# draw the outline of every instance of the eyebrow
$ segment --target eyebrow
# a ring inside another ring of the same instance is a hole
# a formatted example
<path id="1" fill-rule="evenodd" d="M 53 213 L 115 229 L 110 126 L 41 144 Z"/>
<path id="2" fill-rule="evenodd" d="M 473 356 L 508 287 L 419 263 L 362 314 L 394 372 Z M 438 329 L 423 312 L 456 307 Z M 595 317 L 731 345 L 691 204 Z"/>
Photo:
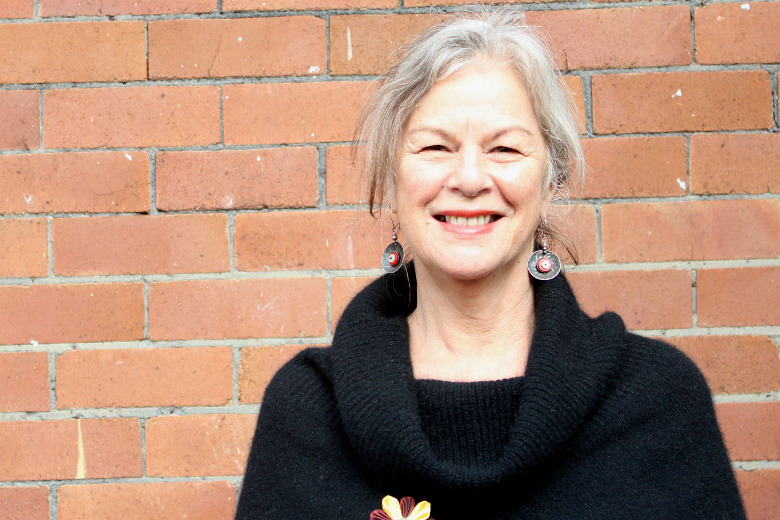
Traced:
<path id="1" fill-rule="evenodd" d="M 485 135 L 489 135 L 492 140 L 508 133 L 516 131 L 532 136 L 535 134 L 522 125 L 512 125 L 510 126 L 501 128 L 492 132 L 492 135 L 489 130 Z M 434 126 L 426 126 L 424 125 L 411 128 L 407 130 L 407 134 L 412 134 L 424 132 L 428 132 L 440 135 L 444 137 L 450 137 L 451 134 L 446 130 L 442 128 Z"/>

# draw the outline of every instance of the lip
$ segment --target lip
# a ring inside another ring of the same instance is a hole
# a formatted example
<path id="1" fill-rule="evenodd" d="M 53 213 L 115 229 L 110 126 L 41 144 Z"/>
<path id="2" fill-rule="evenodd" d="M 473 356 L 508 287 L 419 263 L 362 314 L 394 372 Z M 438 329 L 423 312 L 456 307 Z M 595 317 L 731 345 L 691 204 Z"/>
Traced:
<path id="1" fill-rule="evenodd" d="M 490 232 L 503 215 L 492 211 L 484 210 L 447 210 L 438 212 L 433 215 L 433 220 L 442 227 L 443 231 L 464 235 L 484 234 Z M 440 220 L 436 217 L 450 217 L 469 218 L 480 217 L 483 216 L 495 216 L 493 220 L 484 224 L 476 225 L 462 225 Z"/>

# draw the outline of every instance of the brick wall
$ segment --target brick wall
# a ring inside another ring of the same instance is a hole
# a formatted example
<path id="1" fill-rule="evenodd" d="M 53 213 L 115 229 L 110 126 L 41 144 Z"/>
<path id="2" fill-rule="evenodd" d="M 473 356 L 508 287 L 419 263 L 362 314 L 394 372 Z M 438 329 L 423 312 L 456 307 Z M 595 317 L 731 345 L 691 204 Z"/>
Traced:
<path id="1" fill-rule="evenodd" d="M 373 277 L 390 227 L 365 217 L 348 144 L 359 105 L 398 44 L 445 15 L 446 7 L 428 0 L 200 0 L 2 0 L 0 14 L 0 520 L 175 519 L 230 520 L 263 388 L 276 368 L 305 346 L 328 344 L 337 318 L 351 295 Z M 780 59 L 780 2 L 700 3 L 676 1 L 526 3 L 528 22 L 546 30 L 581 110 L 589 179 L 567 222 L 577 240 L 583 264 L 568 275 L 587 311 L 618 310 L 633 330 L 670 341 L 690 355 L 707 375 L 751 520 L 780 517 L 780 129 L 778 125 L 778 74 Z"/>

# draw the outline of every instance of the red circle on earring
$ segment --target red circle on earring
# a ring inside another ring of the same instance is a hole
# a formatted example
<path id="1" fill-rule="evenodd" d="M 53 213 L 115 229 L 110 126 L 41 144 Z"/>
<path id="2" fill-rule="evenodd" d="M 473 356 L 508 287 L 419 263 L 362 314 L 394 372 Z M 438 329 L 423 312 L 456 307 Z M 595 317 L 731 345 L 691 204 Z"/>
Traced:
<path id="1" fill-rule="evenodd" d="M 393 251 L 393 252 L 388 253 L 387 257 L 388 263 L 392 266 L 396 266 L 399 262 L 399 255 L 397 252 Z"/>
<path id="2" fill-rule="evenodd" d="M 537 268 L 539 272 L 544 273 L 551 271 L 552 267 L 552 262 L 547 257 L 543 257 L 538 260 L 537 264 Z"/>

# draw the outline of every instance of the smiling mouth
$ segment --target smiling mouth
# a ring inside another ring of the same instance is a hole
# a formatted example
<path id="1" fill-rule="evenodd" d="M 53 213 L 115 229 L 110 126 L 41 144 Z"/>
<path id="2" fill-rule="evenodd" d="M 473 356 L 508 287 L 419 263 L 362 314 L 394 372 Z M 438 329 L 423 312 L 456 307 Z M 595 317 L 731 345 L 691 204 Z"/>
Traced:
<path id="1" fill-rule="evenodd" d="M 482 215 L 471 217 L 466 217 L 450 215 L 435 215 L 434 218 L 438 221 L 465 227 L 474 226 L 479 226 L 491 223 L 502 217 L 496 214 L 491 215 Z"/>

